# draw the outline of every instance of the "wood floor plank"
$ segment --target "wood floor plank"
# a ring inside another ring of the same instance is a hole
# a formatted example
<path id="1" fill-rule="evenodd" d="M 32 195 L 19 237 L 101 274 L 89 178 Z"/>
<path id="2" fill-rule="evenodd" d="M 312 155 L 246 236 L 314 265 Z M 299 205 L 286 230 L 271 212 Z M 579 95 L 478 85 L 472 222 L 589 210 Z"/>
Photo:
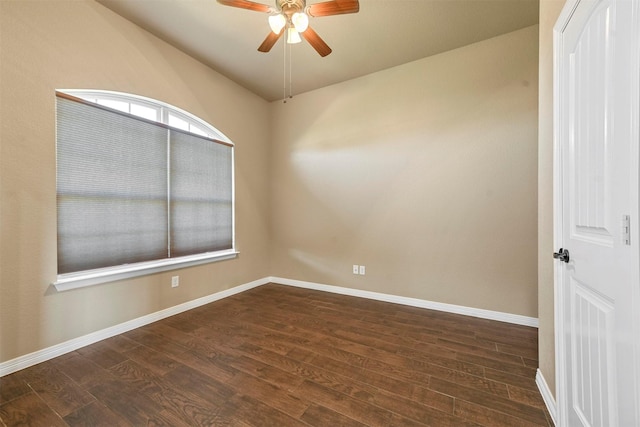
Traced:
<path id="1" fill-rule="evenodd" d="M 173 387 L 167 383 L 167 386 L 163 387 L 161 392 L 152 396 L 155 402 L 159 404 L 163 409 L 163 413 L 182 421 L 187 425 L 192 426 L 209 426 L 213 424 L 220 410 L 220 403 L 213 403 L 209 400 L 202 399 L 197 397 L 183 389 Z"/>
<path id="2" fill-rule="evenodd" d="M 425 387 L 414 387 L 414 391 L 410 399 L 443 412 L 450 414 L 453 414 L 454 398 L 442 393 L 436 392 Z"/>
<path id="3" fill-rule="evenodd" d="M 36 393 L 28 393 L 10 401 L 0 405 L 0 419 L 6 426 L 20 426 L 49 427 L 64 426 L 67 424 L 49 406 L 38 397 Z"/>
<path id="4" fill-rule="evenodd" d="M 396 349 L 397 354 L 413 360 L 430 363 L 434 365 L 466 373 L 471 375 L 480 376 L 484 376 L 484 367 L 480 365 L 471 363 L 463 362 L 455 359 L 455 354 L 452 358 L 436 356 L 424 351 L 402 346 L 397 346 Z"/>
<path id="5" fill-rule="evenodd" d="M 534 360 L 538 360 L 538 349 L 537 345 L 532 345 L 528 346 L 522 345 L 517 345 L 497 343 L 498 351 L 503 353 L 517 355 Z"/>
<path id="6" fill-rule="evenodd" d="M 0 405 L 7 402 L 15 399 L 31 392 L 31 390 L 27 384 L 24 373 L 21 371 L 0 378 Z"/>
<path id="7" fill-rule="evenodd" d="M 201 326 L 195 323 L 194 323 L 187 318 L 180 315 L 176 315 L 166 319 L 163 321 L 166 325 L 174 328 L 188 334 L 192 333 Z"/>
<path id="8" fill-rule="evenodd" d="M 125 333 L 124 336 L 138 343 L 164 354 L 170 355 L 178 355 L 188 350 L 187 348 L 173 342 L 167 341 L 162 338 L 143 329 L 139 328 Z"/>
<path id="9" fill-rule="evenodd" d="M 64 421 L 71 427 L 130 427 L 129 423 L 102 404 L 97 401 L 94 401 L 89 404 L 80 408 L 64 417 Z"/>
<path id="10" fill-rule="evenodd" d="M 475 346 L 446 339 L 439 339 L 439 344 L 459 353 L 463 353 L 482 356 L 486 358 L 494 360 L 501 363 L 507 363 L 519 365 L 523 364 L 522 358 L 521 356 L 498 352 L 497 350 L 491 350 Z"/>
<path id="11" fill-rule="evenodd" d="M 417 402 L 394 395 L 386 393 L 377 393 L 371 402 L 378 407 L 387 408 L 394 413 L 426 425 L 447 427 L 466 426 L 472 426 L 474 423 L 466 422 L 463 418 L 455 417 L 452 411 L 448 413 L 434 408 L 429 405 L 417 403 Z"/>
<path id="12" fill-rule="evenodd" d="M 174 387 L 173 384 L 156 379 L 153 387 L 139 390 L 140 393 L 148 397 L 161 408 L 160 412 L 163 422 L 176 422 L 181 425 L 198 426 L 208 426 L 214 424 L 220 409 L 220 402 L 214 402 L 210 397 L 206 399 L 199 397 L 187 389 Z M 141 383 L 132 384 L 132 389 L 137 389 Z"/>
<path id="13" fill-rule="evenodd" d="M 457 350 L 449 348 L 438 338 L 432 338 L 425 340 L 418 339 L 404 335 L 398 335 L 380 334 L 373 330 L 365 330 L 361 328 L 351 328 L 349 331 L 342 328 L 336 331 L 336 335 L 365 345 L 372 346 L 401 354 L 408 352 L 414 352 L 417 354 L 427 355 L 435 360 L 439 360 L 443 361 L 450 360 L 455 360 Z"/>
<path id="14" fill-rule="evenodd" d="M 221 361 L 217 354 L 211 355 L 192 351 L 188 351 L 178 356 L 174 356 L 175 360 L 183 365 L 188 366 L 199 371 L 208 376 L 224 383 L 230 380 L 237 374 L 238 370 Z"/>
<path id="15" fill-rule="evenodd" d="M 304 426 L 308 426 L 305 422 L 298 420 L 251 397 L 242 395 L 236 395 L 227 401 L 221 413 L 228 418 L 237 419 L 251 426 L 257 427 L 270 426 L 289 426 L 293 427 Z"/>
<path id="16" fill-rule="evenodd" d="M 128 358 L 119 352 L 113 349 L 106 342 L 98 342 L 93 345 L 78 349 L 77 352 L 81 355 L 103 368 L 107 369 L 120 363 Z"/>
<path id="17" fill-rule="evenodd" d="M 127 394 L 136 393 L 132 403 L 136 408 L 144 407 L 142 417 L 146 416 L 148 425 L 187 425 L 191 426 L 210 425 L 220 407 L 211 405 L 205 401 L 193 396 L 188 396 L 164 383 L 163 378 L 159 377 L 152 371 L 130 360 L 124 362 L 109 369 L 117 379 L 116 384 L 123 388 L 123 393 Z M 109 403 L 110 407 L 121 416 L 135 424 L 133 416 L 120 406 L 126 405 L 118 399 Z M 104 391 L 91 389 L 98 399 L 106 404 L 104 395 L 100 395 Z"/>
<path id="18" fill-rule="evenodd" d="M 485 374 L 486 378 L 492 379 L 500 382 L 522 388 L 528 389 L 534 391 L 538 390 L 537 386 L 535 382 L 535 377 L 527 376 L 523 376 L 511 374 L 506 373 L 502 371 L 489 368 L 485 368 Z"/>
<path id="19" fill-rule="evenodd" d="M 205 345 L 204 341 L 191 334 L 182 331 L 162 322 L 155 322 L 144 327 L 146 332 L 149 332 L 159 337 L 168 342 L 172 342 L 188 349 L 201 349 L 203 345 Z"/>
<path id="20" fill-rule="evenodd" d="M 330 338 L 324 338 L 321 343 L 310 345 L 310 349 L 320 352 L 327 348 L 340 349 L 340 352 L 333 350 L 324 351 L 324 355 L 331 357 L 338 355 L 338 359 L 353 365 L 365 368 L 368 371 L 372 371 L 400 379 L 421 384 L 427 384 L 430 376 L 434 376 L 465 385 L 500 396 L 508 397 L 507 386 L 503 383 L 430 364 L 405 358 L 397 355 L 382 352 L 375 349 L 367 352 L 367 347 L 353 343 Z M 373 356 L 360 356 L 365 353 Z"/>
<path id="21" fill-rule="evenodd" d="M 155 380 L 159 388 L 157 392 L 150 394 L 151 398 L 163 408 L 164 413 L 169 414 L 192 426 L 209 426 L 219 424 L 219 415 L 225 402 L 233 393 L 229 387 L 203 375 L 198 375 L 187 367 L 181 367 Z"/>
<path id="22" fill-rule="evenodd" d="M 123 353 L 132 349 L 140 345 L 140 344 L 121 335 L 117 335 L 101 341 L 110 348 L 118 352 Z"/>
<path id="23" fill-rule="evenodd" d="M 106 405 L 113 411 L 133 425 L 147 425 L 152 424 L 166 426 L 171 426 L 173 420 L 164 417 L 162 413 L 163 408 L 147 395 L 139 393 L 139 390 L 129 385 L 123 381 L 115 380 L 110 380 L 97 385 L 89 390 L 98 400 Z M 182 425 L 188 425 L 185 423 L 179 423 Z"/>
<path id="24" fill-rule="evenodd" d="M 536 368 L 532 366 L 525 366 L 524 362 L 512 363 L 508 363 L 490 358 L 485 357 L 481 355 L 469 353 L 459 353 L 455 356 L 458 360 L 475 364 L 507 373 L 526 377 L 535 378 L 536 372 Z"/>
<path id="25" fill-rule="evenodd" d="M 517 325 L 300 288 L 271 284 L 252 289 L 110 338 L 0 379 L 0 427 L 26 422 L 30 425 L 189 426 L 394 426 L 409 427 L 432 426 L 549 426 L 551 421 L 535 382 L 538 349 L 536 329 Z"/>
<path id="26" fill-rule="evenodd" d="M 283 370 L 243 355 L 237 356 L 226 356 L 225 359 L 229 365 L 238 370 L 254 376 L 274 385 L 289 391 L 295 389 L 303 380 L 296 375 L 291 374 Z"/>
<path id="27" fill-rule="evenodd" d="M 365 427 L 366 425 L 327 408 L 313 403 L 304 413 L 301 417 L 301 420 L 314 427 L 330 426 L 353 427 Z"/>
<path id="28" fill-rule="evenodd" d="M 547 421 L 532 422 L 479 405 L 461 400 L 456 400 L 455 414 L 460 417 L 473 420 L 482 426 L 491 427 L 539 427 L 541 426 L 548 427 Z"/>
<path id="29" fill-rule="evenodd" d="M 139 393 L 152 395 L 160 392 L 161 390 L 160 380 L 156 373 L 132 360 L 127 360 L 109 369 L 114 378 L 127 383 L 128 385 L 137 390 Z"/>
<path id="30" fill-rule="evenodd" d="M 534 407 L 545 408 L 545 404 L 538 390 L 525 389 L 509 385 L 508 387 L 509 391 L 509 396 L 511 400 L 517 401 Z"/>
<path id="31" fill-rule="evenodd" d="M 219 406 L 228 399 L 235 394 L 233 388 L 228 385 L 204 374 L 201 372 L 187 366 L 181 366 L 169 372 L 163 376 L 164 381 L 171 384 L 175 387 L 186 390 L 190 393 L 195 394 L 204 399 L 214 403 Z"/>
<path id="32" fill-rule="evenodd" d="M 370 371 L 360 368 L 356 368 L 346 363 L 320 355 L 314 354 L 313 358 L 309 360 L 306 356 L 302 356 L 306 359 L 311 361 L 309 363 L 321 367 L 330 371 L 362 382 L 403 396 L 409 396 L 413 393 L 414 385 L 408 382 L 404 381 L 376 372 Z M 291 357 L 297 358 L 299 354 L 304 350 L 299 350 L 291 354 Z M 426 387 L 428 384 L 424 384 Z"/>
<path id="33" fill-rule="evenodd" d="M 303 397 L 299 397 L 269 382 L 265 381 L 240 371 L 228 384 L 239 394 L 243 394 L 260 401 L 277 410 L 289 415 L 294 418 L 299 418 L 306 410 L 311 403 Z"/>
<path id="34" fill-rule="evenodd" d="M 94 401 L 94 397 L 74 383 L 61 371 L 48 373 L 50 374 L 42 377 L 35 381 L 30 382 L 30 386 L 33 390 L 54 412 L 63 417 L 84 406 Z"/>
<path id="35" fill-rule="evenodd" d="M 366 383 L 336 373 L 322 367 L 315 366 L 309 363 L 293 359 L 247 343 L 238 349 L 244 350 L 247 354 L 264 362 L 272 365 L 298 376 L 303 379 L 306 379 L 343 393 L 360 397 L 365 396 L 365 400 L 379 391 L 379 389 Z M 407 394 L 413 388 L 409 385 L 407 388 Z"/>
<path id="36" fill-rule="evenodd" d="M 484 339 L 496 342 L 499 345 L 508 345 L 516 347 L 522 347 L 532 349 L 538 348 L 538 339 L 536 329 L 518 325 L 505 325 L 504 323 L 496 322 L 485 327 L 481 330 L 477 331 L 477 336 Z"/>
<path id="37" fill-rule="evenodd" d="M 318 384 L 311 381 L 305 380 L 299 387 L 298 392 L 302 395 L 306 396 L 309 400 L 321 405 L 350 418 L 370 426 L 384 426 L 388 425 L 391 417 L 391 412 L 361 401 Z"/>
<path id="38" fill-rule="evenodd" d="M 519 402 L 486 393 L 464 386 L 434 378 L 429 386 L 432 390 L 441 392 L 448 395 L 455 396 L 457 405 L 459 400 L 467 401 L 489 409 L 505 413 L 524 420 L 534 423 L 540 423 L 545 424 L 546 418 L 542 410 Z"/>
<path id="39" fill-rule="evenodd" d="M 55 366 L 63 372 L 77 384 L 86 389 L 110 380 L 112 377 L 108 371 L 83 356 L 77 352 L 72 352 L 62 357 L 54 360 Z"/>
<path id="40" fill-rule="evenodd" d="M 124 354 L 128 358 L 144 366 L 154 372 L 158 375 L 162 375 L 178 366 L 178 362 L 168 355 L 162 352 L 157 351 L 144 345 L 140 345 L 122 354 Z"/>

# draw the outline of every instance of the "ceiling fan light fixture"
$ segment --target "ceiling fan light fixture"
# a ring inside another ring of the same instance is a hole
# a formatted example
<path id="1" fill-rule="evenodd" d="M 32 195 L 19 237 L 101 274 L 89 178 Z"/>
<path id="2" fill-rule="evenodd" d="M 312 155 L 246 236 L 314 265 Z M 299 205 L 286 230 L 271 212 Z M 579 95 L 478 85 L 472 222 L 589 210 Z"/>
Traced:
<path id="1" fill-rule="evenodd" d="M 359 0 L 314 0 L 313 4 L 307 5 L 307 0 L 270 0 L 276 3 L 274 7 L 251 0 L 217 0 L 221 5 L 265 13 L 269 15 L 268 19 L 271 30 L 258 48 L 259 52 L 269 52 L 278 40 L 287 33 L 286 44 L 301 43 L 301 35 L 316 51 L 322 58 L 328 55 L 333 51 L 326 43 L 309 25 L 309 17 L 318 17 L 357 13 L 359 9 Z"/>
<path id="2" fill-rule="evenodd" d="M 302 41 L 300 36 L 297 30 L 292 26 L 287 29 L 287 43 L 290 44 L 296 44 L 301 42 Z"/>
<path id="3" fill-rule="evenodd" d="M 309 19 L 306 13 L 302 12 L 297 12 L 292 15 L 292 22 L 295 27 L 296 31 L 300 33 L 305 31 L 308 27 L 309 23 Z"/>
<path id="4" fill-rule="evenodd" d="M 269 25 L 274 34 L 279 34 L 286 24 L 286 17 L 282 14 L 278 14 L 274 15 L 270 15 L 268 19 Z"/>

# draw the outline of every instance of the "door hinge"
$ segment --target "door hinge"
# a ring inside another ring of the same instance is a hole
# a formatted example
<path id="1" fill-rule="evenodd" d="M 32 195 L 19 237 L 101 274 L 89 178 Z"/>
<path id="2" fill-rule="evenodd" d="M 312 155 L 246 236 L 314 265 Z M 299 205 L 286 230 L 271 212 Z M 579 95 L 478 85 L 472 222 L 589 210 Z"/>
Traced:
<path id="1" fill-rule="evenodd" d="M 627 245 L 631 245 L 630 238 L 630 216 L 628 215 L 623 215 L 622 220 L 622 238 L 623 244 Z"/>

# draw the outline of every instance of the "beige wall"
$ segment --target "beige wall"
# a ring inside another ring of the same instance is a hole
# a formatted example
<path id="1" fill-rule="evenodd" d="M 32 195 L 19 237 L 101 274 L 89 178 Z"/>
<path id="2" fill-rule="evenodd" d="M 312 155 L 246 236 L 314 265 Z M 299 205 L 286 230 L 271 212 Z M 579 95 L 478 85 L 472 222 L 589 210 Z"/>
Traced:
<path id="1" fill-rule="evenodd" d="M 553 249 L 553 27 L 565 2 L 561 0 L 540 0 L 539 71 L 539 112 L 538 175 L 538 302 L 539 324 L 539 367 L 552 392 L 555 394 L 555 349 L 554 326 L 554 279 L 553 274 L 554 264 L 552 256 Z"/>
<path id="2" fill-rule="evenodd" d="M 268 103 L 95 3 L 83 1 L 23 1 L 1 0 L 0 8 L 0 260 L 0 362 L 212 293 L 268 276 L 268 133 Z M 237 247 L 242 252 L 238 259 L 61 293 L 55 292 L 49 285 L 56 277 L 55 114 L 55 88 L 97 88 L 133 93 L 161 100 L 191 112 L 216 126 L 236 143 Z M 170 288 L 170 275 L 181 275 L 181 286 L 175 289 Z"/>
<path id="3" fill-rule="evenodd" d="M 272 168 L 272 273 L 277 276 L 523 315 L 537 317 L 537 194 L 538 25 L 296 97 L 288 103 L 273 103 Z M 352 275 L 352 264 L 363 264 L 367 268 L 365 277 Z"/>

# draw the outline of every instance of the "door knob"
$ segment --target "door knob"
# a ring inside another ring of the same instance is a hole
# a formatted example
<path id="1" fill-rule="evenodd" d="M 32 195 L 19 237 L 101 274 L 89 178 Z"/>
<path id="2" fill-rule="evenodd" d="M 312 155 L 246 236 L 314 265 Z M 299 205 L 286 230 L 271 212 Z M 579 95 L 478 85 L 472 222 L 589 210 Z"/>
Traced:
<path id="1" fill-rule="evenodd" d="M 554 252 L 553 257 L 566 263 L 568 263 L 570 259 L 569 251 L 566 249 L 560 248 L 558 252 Z"/>

